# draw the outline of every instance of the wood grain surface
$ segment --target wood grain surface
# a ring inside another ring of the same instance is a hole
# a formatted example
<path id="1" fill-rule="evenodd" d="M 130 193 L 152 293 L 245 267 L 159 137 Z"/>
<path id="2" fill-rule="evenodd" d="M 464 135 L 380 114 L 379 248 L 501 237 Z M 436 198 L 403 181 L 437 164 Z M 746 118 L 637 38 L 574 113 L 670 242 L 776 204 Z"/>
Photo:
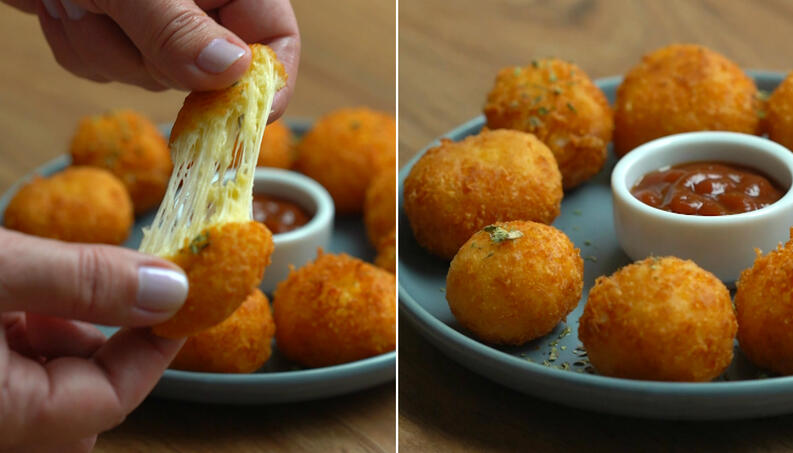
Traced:
<path id="1" fill-rule="evenodd" d="M 689 42 L 704 44 L 728 56 L 744 68 L 786 71 L 793 69 L 793 1 L 737 1 L 499 0 L 484 2 L 473 0 L 401 0 L 399 23 L 399 92 L 400 162 L 401 166 L 432 140 L 479 113 L 499 67 L 529 63 L 534 57 L 555 56 L 576 62 L 593 78 L 624 73 L 646 52 L 670 43 Z M 448 359 L 423 338 L 405 321 L 399 328 L 399 440 L 401 452 L 447 451 L 604 451 L 793 451 L 793 416 L 746 421 L 701 423 L 640 420 L 576 410 L 526 396 L 487 380 Z"/>
<path id="2" fill-rule="evenodd" d="M 349 396 L 307 403 L 242 407 L 202 405 L 155 399 L 146 400 L 121 426 L 100 436 L 95 452 L 181 452 L 346 451 L 389 452 L 395 450 L 395 386 L 390 384 Z M 172 122 L 186 94 L 178 92 L 153 93 L 116 83 L 100 84 L 78 79 L 59 67 L 54 60 L 35 19 L 0 3 L 0 51 L 5 57 L 0 69 L 0 192 L 5 191 L 13 182 L 43 163 L 67 151 L 72 134 L 80 117 L 116 108 L 131 108 L 142 112 L 156 122 Z M 395 4 L 389 1 L 346 0 L 342 2 L 319 2 L 308 0 L 293 0 L 304 43 L 300 71 L 295 95 L 285 116 L 316 117 L 334 108 L 355 105 L 364 105 L 393 112 L 395 108 Z"/>

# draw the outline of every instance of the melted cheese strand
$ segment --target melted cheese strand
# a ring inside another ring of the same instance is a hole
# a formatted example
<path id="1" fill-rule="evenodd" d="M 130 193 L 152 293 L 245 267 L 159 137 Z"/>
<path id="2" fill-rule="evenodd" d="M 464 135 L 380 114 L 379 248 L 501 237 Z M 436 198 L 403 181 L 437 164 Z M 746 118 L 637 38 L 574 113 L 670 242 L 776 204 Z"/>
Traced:
<path id="1" fill-rule="evenodd" d="M 215 100 L 209 105 L 198 104 L 198 108 L 205 108 L 206 112 L 199 111 L 200 120 L 187 121 L 188 126 L 173 138 L 171 145 L 174 168 L 164 199 L 151 226 L 143 230 L 143 239 L 139 248 L 141 252 L 167 257 L 172 256 L 208 228 L 221 223 L 251 220 L 253 178 L 262 139 L 274 96 L 277 90 L 284 86 L 283 69 L 273 54 L 264 53 L 272 58 L 254 58 L 250 69 L 238 84 L 225 91 L 235 94 L 225 97 L 220 95 L 220 106 Z M 182 110 L 188 109 L 189 97 Z"/>

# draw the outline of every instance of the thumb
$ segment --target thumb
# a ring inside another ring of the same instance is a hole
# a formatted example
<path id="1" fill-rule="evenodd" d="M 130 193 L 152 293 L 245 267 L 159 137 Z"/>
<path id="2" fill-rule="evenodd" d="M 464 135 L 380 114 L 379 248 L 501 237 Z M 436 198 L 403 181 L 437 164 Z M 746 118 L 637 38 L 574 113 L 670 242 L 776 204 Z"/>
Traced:
<path id="1" fill-rule="evenodd" d="M 106 0 L 71 0 L 76 4 L 94 12 L 106 14 L 116 22 L 141 52 L 152 73 L 170 80 L 175 86 L 192 90 L 213 90 L 228 87 L 241 77 L 251 63 L 251 51 L 245 42 L 233 33 L 220 25 L 202 10 L 191 0 L 144 0 L 128 1 Z"/>
<path id="2" fill-rule="evenodd" d="M 187 296 L 188 284 L 185 275 L 177 266 L 164 260 L 123 248 L 100 245 L 67 244 L 57 241 L 32 237 L 0 228 L 0 312 L 24 311 L 103 324 L 136 327 L 150 325 L 169 319 L 181 306 Z"/>

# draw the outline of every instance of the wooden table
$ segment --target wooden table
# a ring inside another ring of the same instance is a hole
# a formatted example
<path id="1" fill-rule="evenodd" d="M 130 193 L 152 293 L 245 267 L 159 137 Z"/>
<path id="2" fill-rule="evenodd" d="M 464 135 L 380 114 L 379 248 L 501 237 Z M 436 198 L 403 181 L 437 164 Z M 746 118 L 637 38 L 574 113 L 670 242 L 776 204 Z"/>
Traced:
<path id="1" fill-rule="evenodd" d="M 99 437 L 96 452 L 164 451 L 203 452 L 308 451 L 395 451 L 395 385 L 391 383 L 358 394 L 321 401 L 296 404 L 240 407 L 190 404 L 150 398 L 119 427 Z M 174 120 L 185 94 L 177 92 L 153 93 L 115 83 L 103 85 L 77 79 L 60 68 L 53 59 L 34 17 L 21 14 L 4 5 L 0 5 L 0 29 L 3 35 L 0 51 L 5 57 L 0 69 L 0 191 L 5 191 L 16 180 L 39 165 L 65 152 L 77 122 L 81 116 L 123 107 L 142 111 L 157 123 Z M 351 105 L 364 105 L 393 112 L 395 105 L 395 7 L 391 1 L 348 0 L 344 2 L 319 2 L 308 0 L 293 0 L 293 4 L 301 27 L 303 42 L 302 62 L 295 95 L 287 111 L 286 116 L 315 117 L 331 109 Z"/>
<path id="2" fill-rule="evenodd" d="M 526 64 L 536 56 L 556 56 L 575 61 L 594 78 L 624 73 L 646 52 L 673 42 L 698 42 L 723 53 L 743 67 L 787 71 L 793 69 L 793 4 L 781 1 L 654 1 L 559 0 L 553 1 L 401 0 L 399 29 L 400 163 L 404 164 L 434 138 L 480 113 L 497 70 L 504 65 Z M 576 410 L 525 396 L 478 376 L 445 357 L 405 321 L 399 329 L 399 451 L 645 451 L 693 450 L 698 451 L 793 451 L 793 416 L 736 422 L 698 423 L 646 421 Z"/>

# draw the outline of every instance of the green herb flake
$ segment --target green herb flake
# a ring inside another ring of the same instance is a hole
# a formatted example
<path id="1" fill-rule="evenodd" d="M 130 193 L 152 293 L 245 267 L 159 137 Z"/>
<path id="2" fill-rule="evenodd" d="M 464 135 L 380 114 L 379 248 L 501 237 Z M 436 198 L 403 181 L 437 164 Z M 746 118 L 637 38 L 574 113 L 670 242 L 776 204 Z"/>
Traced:
<path id="1" fill-rule="evenodd" d="M 756 94 L 756 98 L 761 101 L 766 101 L 768 100 L 770 96 L 770 92 L 769 92 L 765 90 L 758 90 Z"/>
<path id="2" fill-rule="evenodd" d="M 532 60 L 531 63 L 532 67 L 537 68 L 541 67 L 539 61 L 535 59 L 536 60 Z"/>
<path id="3" fill-rule="evenodd" d="M 559 79 L 554 71 L 550 71 L 548 78 L 551 83 L 553 83 L 557 81 Z"/>
<path id="4" fill-rule="evenodd" d="M 598 260 L 596 256 L 590 255 L 585 258 L 585 260 L 593 262 L 593 263 L 598 261 L 596 260 Z"/>
<path id="5" fill-rule="evenodd" d="M 518 67 L 515 67 L 513 71 L 514 76 L 517 77 L 521 75 L 522 69 Z"/>
<path id="6" fill-rule="evenodd" d="M 585 246 L 590 246 L 592 245 L 591 241 L 587 240 L 585 240 L 584 243 Z"/>
<path id="7" fill-rule="evenodd" d="M 205 232 L 198 235 L 190 242 L 189 247 L 190 251 L 194 254 L 197 254 L 210 245 L 209 238 L 210 237 L 209 232 Z"/>
<path id="8" fill-rule="evenodd" d="M 565 351 L 567 348 L 567 346 L 563 345 L 559 347 L 561 348 L 560 349 L 563 351 Z"/>
<path id="9" fill-rule="evenodd" d="M 562 94 L 562 89 L 558 87 L 554 87 L 553 86 L 552 91 L 554 95 L 558 95 Z"/>
<path id="10" fill-rule="evenodd" d="M 446 289 L 442 287 L 438 289 L 440 290 L 439 291 L 442 293 L 446 293 Z"/>
<path id="11" fill-rule="evenodd" d="M 758 110 L 756 113 L 756 114 L 759 119 L 763 119 L 767 116 L 766 112 L 762 110 Z"/>
<path id="12" fill-rule="evenodd" d="M 574 209 L 576 210 L 573 210 L 573 214 L 577 216 L 581 216 L 582 215 L 582 211 L 578 209 Z"/>
<path id="13" fill-rule="evenodd" d="M 540 108 L 539 106 L 538 113 L 541 115 L 547 115 L 549 112 L 548 108 L 544 107 L 546 106 L 541 106 Z"/>
<path id="14" fill-rule="evenodd" d="M 573 105 L 569 102 L 568 101 L 566 105 L 569 110 L 574 113 L 577 113 L 577 111 Z"/>
<path id="15" fill-rule="evenodd" d="M 485 232 L 489 233 L 490 237 L 492 243 L 497 244 L 502 242 L 506 240 L 513 240 L 519 238 L 523 236 L 522 232 L 518 230 L 507 230 L 501 226 L 493 225 L 489 225 L 484 228 Z"/>
<path id="16" fill-rule="evenodd" d="M 542 122 L 538 117 L 534 116 L 530 116 L 529 118 L 529 122 L 532 127 L 537 128 L 535 127 L 539 127 L 543 124 Z"/>

